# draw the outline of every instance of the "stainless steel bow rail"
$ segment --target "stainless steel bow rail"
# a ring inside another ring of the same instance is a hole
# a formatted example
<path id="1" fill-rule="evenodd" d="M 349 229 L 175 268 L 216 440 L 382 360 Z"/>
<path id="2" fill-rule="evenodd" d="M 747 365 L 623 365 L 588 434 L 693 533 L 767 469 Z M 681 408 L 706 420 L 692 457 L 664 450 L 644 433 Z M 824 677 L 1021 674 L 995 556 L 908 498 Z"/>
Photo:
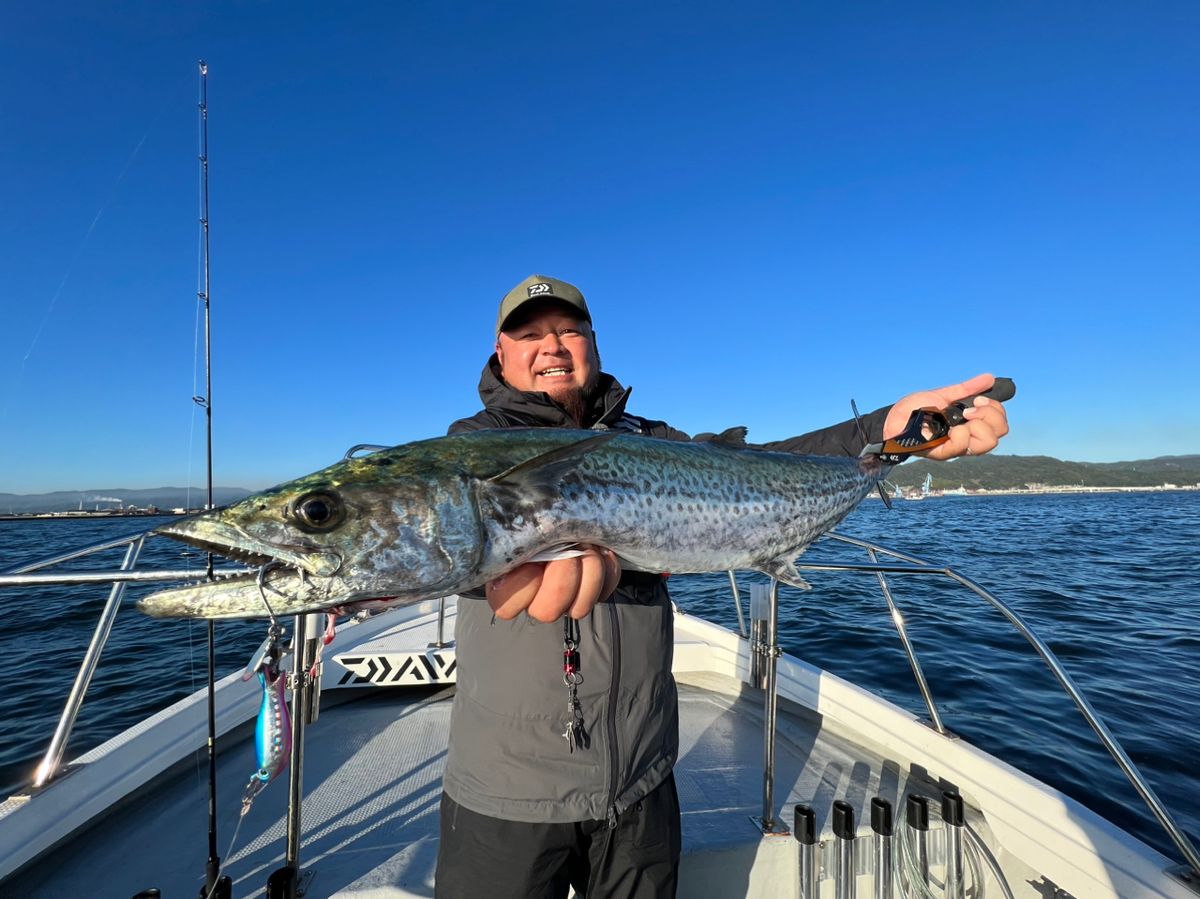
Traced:
<path id="1" fill-rule="evenodd" d="M 33 785 L 41 788 L 58 773 L 65 750 L 88 688 L 112 629 L 128 583 L 207 581 L 207 567 L 196 570 L 136 570 L 135 566 L 150 532 L 141 532 L 87 546 L 0 572 L 0 587 L 41 587 L 57 585 L 78 585 L 113 584 L 48 749 L 36 770 Z M 121 547 L 128 547 L 123 563 L 118 571 L 43 571 L 55 566 Z M 253 573 L 251 568 L 224 568 L 213 571 L 216 577 Z"/>
<path id="2" fill-rule="evenodd" d="M 977 583 L 948 567 L 941 566 L 852 537 L 830 532 L 823 537 L 862 549 L 870 559 L 870 564 L 798 562 L 796 567 L 803 571 L 838 571 L 874 574 L 877 578 L 921 694 L 929 711 L 933 729 L 947 738 L 953 738 L 943 723 L 905 627 L 903 615 L 896 605 L 886 575 L 945 577 L 968 589 L 1001 613 L 1038 653 L 1165 831 L 1191 869 L 1189 878 L 1193 883 L 1200 878 L 1200 855 L 1188 837 L 1184 834 L 1131 759 L 1047 645 L 1013 609 Z M 778 644 L 778 588 L 773 580 L 769 592 L 769 605 L 762 627 L 756 632 L 751 624 L 751 683 L 764 689 L 765 712 L 764 717 L 764 805 L 760 823 L 764 833 L 776 833 L 783 829 L 774 814 L 774 751 L 776 720 L 776 660 L 782 651 Z M 741 604 L 735 583 L 734 598 L 740 625 L 742 618 Z M 898 561 L 880 563 L 880 554 Z"/>

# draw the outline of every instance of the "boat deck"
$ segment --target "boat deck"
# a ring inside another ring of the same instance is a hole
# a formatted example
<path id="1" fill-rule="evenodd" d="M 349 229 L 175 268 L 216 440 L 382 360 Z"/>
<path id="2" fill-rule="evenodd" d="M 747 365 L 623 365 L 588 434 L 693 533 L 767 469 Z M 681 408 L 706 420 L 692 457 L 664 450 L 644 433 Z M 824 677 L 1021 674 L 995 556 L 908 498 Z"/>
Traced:
<path id="1" fill-rule="evenodd" d="M 360 689 L 347 701 L 322 709 L 319 720 L 309 728 L 305 741 L 302 870 L 314 871 L 307 896 L 431 896 L 437 848 L 438 809 L 452 689 L 428 687 L 397 690 Z M 762 694 L 720 674 L 692 673 L 680 675 L 681 757 L 676 772 L 682 807 L 685 854 L 682 895 L 746 895 L 759 878 L 789 877 L 797 856 L 789 836 L 764 837 L 751 819 L 762 811 Z M 130 896 L 154 886 L 165 896 L 197 895 L 207 852 L 206 766 L 200 758 L 150 799 L 134 799 L 60 850 L 5 884 L 5 894 L 28 896 L 89 895 L 102 882 L 105 896 Z M 895 801 L 904 787 L 899 772 L 881 760 L 865 762 L 860 751 L 822 732 L 813 714 L 783 708 L 779 717 L 776 796 L 813 805 L 821 821 L 834 798 L 848 799 L 860 806 L 881 791 Z M 262 896 L 268 875 L 284 862 L 287 783 L 283 778 L 262 792 L 242 822 L 225 865 L 237 896 Z M 219 757 L 221 853 L 225 854 L 235 830 L 242 786 L 256 766 L 250 741 L 240 741 Z M 714 894 L 714 876 L 727 886 Z"/>
<path id="2" fill-rule="evenodd" d="M 1196 891 L 1163 871 L 1166 860 L 1071 800 L 951 736 L 937 734 L 905 711 L 793 657 L 780 658 L 773 809 L 787 828 L 797 802 L 813 808 L 819 831 L 817 898 L 832 899 L 845 876 L 856 882 L 858 895 L 873 895 L 875 867 L 870 834 L 870 803 L 875 796 L 888 800 L 896 811 L 897 877 L 901 872 L 903 799 L 915 792 L 934 800 L 927 845 L 930 876 L 939 877 L 946 863 L 946 828 L 934 819 L 942 789 L 956 789 L 964 796 L 971 851 L 968 895 L 1003 895 L 999 870 L 1016 899 L 1128 899 L 1145 896 L 1195 899 Z M 306 897 L 432 897 L 441 791 L 455 664 L 453 648 L 436 649 L 437 615 L 431 607 L 398 610 L 340 630 L 326 657 L 321 713 L 305 737 L 301 866 Z M 675 770 L 682 808 L 683 848 L 679 896 L 798 896 L 798 850 L 790 834 L 763 834 L 764 692 L 747 685 L 747 640 L 681 612 L 676 615 L 674 669 L 679 688 L 680 757 Z M 197 896 L 207 856 L 207 766 L 203 751 L 161 757 L 183 760 L 1 884 L 0 896 L 93 896 L 129 897 L 154 887 L 165 897 Z M 257 692 L 234 673 L 217 686 L 236 728 L 219 741 L 219 850 L 238 897 L 265 896 L 268 876 L 284 864 L 288 776 L 266 787 L 239 824 L 242 791 L 256 767 L 252 735 Z M 72 771 L 31 800 L 6 802 L 12 846 L 31 845 L 30 824 L 18 832 L 11 822 L 23 817 L 50 827 L 69 817 L 71 796 L 102 797 L 108 779 L 121 780 L 173 746 L 203 746 L 197 695 L 159 714 L 163 720 L 139 737 L 128 732 L 78 758 Z M 831 818 L 835 800 L 849 802 L 858 823 L 849 870 L 839 865 Z"/>

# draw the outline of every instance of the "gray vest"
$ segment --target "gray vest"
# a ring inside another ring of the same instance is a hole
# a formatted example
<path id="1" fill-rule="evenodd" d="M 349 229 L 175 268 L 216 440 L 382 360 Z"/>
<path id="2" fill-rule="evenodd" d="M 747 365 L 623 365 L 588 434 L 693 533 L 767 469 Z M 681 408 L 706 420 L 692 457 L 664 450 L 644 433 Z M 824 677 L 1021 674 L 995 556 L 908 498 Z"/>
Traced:
<path id="1" fill-rule="evenodd" d="M 678 753 L 678 716 L 676 687 L 672 676 L 673 616 L 665 581 L 656 575 L 625 573 L 615 594 L 597 606 L 579 625 L 579 666 L 583 679 L 577 691 L 586 739 L 573 750 L 564 735 L 568 722 L 568 692 L 563 678 L 564 622 L 540 623 L 523 614 L 511 621 L 496 620 L 483 598 L 459 598 L 456 630 L 458 683 L 452 713 L 443 787 L 452 800 L 475 812 L 503 819 L 540 823 L 559 823 L 611 819 L 667 779 Z M 486 410 L 451 425 L 451 433 L 489 427 L 574 426 L 563 410 L 542 394 L 517 392 L 502 381 L 494 355 L 484 367 L 479 389 Z M 591 417 L 596 425 L 641 434 L 651 425 L 672 439 L 687 439 L 687 435 L 623 412 L 628 392 L 610 376 L 604 375 Z"/>
<path id="2" fill-rule="evenodd" d="M 511 621 L 496 620 L 484 600 L 460 597 L 456 629 L 458 685 L 453 707 L 444 788 L 452 799 L 475 812 L 509 820 L 550 823 L 605 819 L 638 801 L 666 778 L 678 754 L 678 721 L 676 687 L 671 672 L 673 626 L 671 604 L 662 579 L 628 574 L 619 590 L 579 623 L 581 684 L 578 693 L 586 740 L 572 750 L 564 734 L 568 720 L 567 689 L 563 680 L 563 622 L 540 623 L 523 614 Z"/>

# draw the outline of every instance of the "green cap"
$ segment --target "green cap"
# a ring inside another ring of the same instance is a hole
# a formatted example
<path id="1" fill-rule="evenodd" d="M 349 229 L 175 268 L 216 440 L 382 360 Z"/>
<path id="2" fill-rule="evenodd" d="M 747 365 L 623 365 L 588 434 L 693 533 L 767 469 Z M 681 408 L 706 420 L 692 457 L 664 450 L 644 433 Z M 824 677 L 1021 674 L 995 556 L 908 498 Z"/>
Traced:
<path id="1" fill-rule="evenodd" d="M 502 331 L 507 320 L 522 307 L 529 303 L 551 301 L 557 301 L 569 306 L 578 311 L 587 322 L 591 325 L 592 319 L 583 294 L 573 285 L 564 281 L 547 276 L 535 274 L 526 278 L 506 294 L 501 302 L 497 322 L 497 336 Z"/>

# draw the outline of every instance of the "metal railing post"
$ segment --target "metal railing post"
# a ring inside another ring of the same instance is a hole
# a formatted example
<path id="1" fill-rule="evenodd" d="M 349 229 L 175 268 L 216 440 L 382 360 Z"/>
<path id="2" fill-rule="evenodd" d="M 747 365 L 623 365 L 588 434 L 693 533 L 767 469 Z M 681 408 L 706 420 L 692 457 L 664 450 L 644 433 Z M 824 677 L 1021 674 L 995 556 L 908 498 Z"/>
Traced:
<path id="1" fill-rule="evenodd" d="M 47 751 L 35 773 L 34 786 L 41 787 L 56 773 L 60 765 L 66 746 L 102 651 L 108 639 L 125 591 L 125 583 L 114 583 L 86 653 Z M 144 534 L 130 544 L 121 567 L 122 572 L 133 569 L 146 539 Z"/>
<path id="2" fill-rule="evenodd" d="M 739 633 L 741 637 L 746 638 L 748 634 L 743 613 L 739 590 L 737 584 L 734 570 L 729 570 L 728 573 L 739 627 Z"/>
<path id="3" fill-rule="evenodd" d="M 892 620 L 895 626 L 922 696 L 929 711 L 934 728 L 943 735 L 949 734 L 938 711 L 929 686 L 916 655 L 915 649 L 908 636 L 903 616 L 896 605 L 888 584 L 882 572 L 876 572 L 884 596 L 890 611 Z M 873 563 L 878 562 L 875 551 L 873 547 L 867 551 Z"/>
<path id="4" fill-rule="evenodd" d="M 448 597 L 443 596 L 439 599 L 436 642 L 428 644 L 427 648 L 434 649 L 440 649 L 451 645 L 445 641 L 445 626 L 446 606 Z"/>

